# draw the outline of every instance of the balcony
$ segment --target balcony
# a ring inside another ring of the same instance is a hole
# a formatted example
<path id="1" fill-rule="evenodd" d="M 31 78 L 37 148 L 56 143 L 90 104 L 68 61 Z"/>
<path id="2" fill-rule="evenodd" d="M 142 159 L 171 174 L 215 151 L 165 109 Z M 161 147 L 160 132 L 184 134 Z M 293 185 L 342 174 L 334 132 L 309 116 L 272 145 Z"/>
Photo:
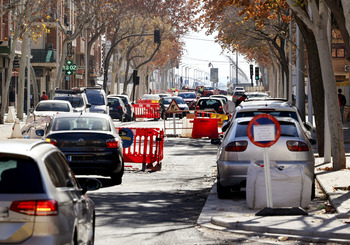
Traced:
<path id="1" fill-rule="evenodd" d="M 56 63 L 57 51 L 52 49 L 48 50 L 42 49 L 32 49 L 31 52 L 32 56 L 31 63 Z"/>

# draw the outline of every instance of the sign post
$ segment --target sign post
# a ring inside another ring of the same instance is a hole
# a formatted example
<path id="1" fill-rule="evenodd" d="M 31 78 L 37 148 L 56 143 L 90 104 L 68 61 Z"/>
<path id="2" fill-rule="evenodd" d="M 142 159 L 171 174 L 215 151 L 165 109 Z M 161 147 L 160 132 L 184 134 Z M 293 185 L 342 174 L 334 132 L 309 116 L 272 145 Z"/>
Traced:
<path id="1" fill-rule="evenodd" d="M 270 164 L 268 152 L 269 147 L 277 142 L 281 134 L 281 128 L 279 123 L 276 118 L 271 115 L 267 114 L 259 114 L 252 119 L 249 123 L 247 129 L 247 134 L 252 143 L 260 147 L 264 147 L 264 166 L 265 178 L 266 192 L 267 208 L 273 208 L 273 203 L 271 189 Z"/>

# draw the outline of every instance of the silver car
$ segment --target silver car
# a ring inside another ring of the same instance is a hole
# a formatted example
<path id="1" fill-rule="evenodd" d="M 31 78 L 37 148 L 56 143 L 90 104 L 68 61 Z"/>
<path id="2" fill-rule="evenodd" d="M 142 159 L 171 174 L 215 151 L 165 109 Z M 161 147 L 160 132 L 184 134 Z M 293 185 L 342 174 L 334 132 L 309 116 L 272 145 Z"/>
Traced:
<path id="1" fill-rule="evenodd" d="M 219 198 L 224 198 L 230 196 L 231 190 L 239 191 L 246 186 L 247 170 L 251 161 L 256 161 L 263 164 L 263 154 L 264 148 L 257 146 L 251 142 L 247 134 L 247 127 L 252 117 L 240 118 L 234 120 L 225 134 L 222 142 L 218 149 L 217 158 L 217 190 Z M 285 168 L 292 165 L 299 164 L 304 166 L 305 174 L 314 181 L 314 164 L 315 160 L 312 146 L 297 121 L 291 118 L 284 118 L 280 117 L 276 118 L 281 126 L 281 135 L 278 141 L 268 149 L 269 159 L 276 162 L 278 166 L 282 166 Z M 314 196 L 314 186 L 312 192 Z"/>
<path id="2" fill-rule="evenodd" d="M 35 140 L 17 139 L 0 140 L 0 243 L 11 244 L 33 244 L 37 245 L 60 244 L 94 244 L 95 213 L 93 201 L 85 194 L 87 190 L 96 190 L 102 185 L 98 180 L 86 178 L 79 183 L 70 169 L 63 154 L 58 148 L 47 142 Z"/>
<path id="3" fill-rule="evenodd" d="M 289 102 L 283 99 L 265 99 L 261 100 L 243 101 L 235 110 L 232 117 L 233 120 L 237 118 L 246 117 L 253 117 L 257 115 L 262 113 L 269 114 L 275 117 L 287 117 L 294 118 L 300 125 L 302 129 L 312 144 L 316 144 L 316 137 L 314 136 L 313 129 L 312 125 L 308 122 L 303 122 L 300 116 L 298 109 Z"/>

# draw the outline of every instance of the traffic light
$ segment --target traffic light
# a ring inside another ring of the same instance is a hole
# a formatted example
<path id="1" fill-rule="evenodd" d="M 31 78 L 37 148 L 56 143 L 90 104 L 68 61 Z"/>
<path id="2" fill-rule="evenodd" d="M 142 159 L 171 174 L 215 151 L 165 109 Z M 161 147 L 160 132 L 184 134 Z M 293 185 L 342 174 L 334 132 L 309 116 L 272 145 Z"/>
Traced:
<path id="1" fill-rule="evenodd" d="M 137 76 L 138 78 L 137 74 L 138 70 L 133 70 L 133 83 L 136 84 L 137 82 Z"/>
<path id="2" fill-rule="evenodd" d="M 255 67 L 255 80 L 259 80 L 259 67 Z"/>
<path id="3" fill-rule="evenodd" d="M 250 65 L 250 78 L 254 77 L 253 76 L 253 65 Z"/>
<path id="4" fill-rule="evenodd" d="M 161 30 L 154 30 L 154 43 L 161 44 L 160 31 Z"/>

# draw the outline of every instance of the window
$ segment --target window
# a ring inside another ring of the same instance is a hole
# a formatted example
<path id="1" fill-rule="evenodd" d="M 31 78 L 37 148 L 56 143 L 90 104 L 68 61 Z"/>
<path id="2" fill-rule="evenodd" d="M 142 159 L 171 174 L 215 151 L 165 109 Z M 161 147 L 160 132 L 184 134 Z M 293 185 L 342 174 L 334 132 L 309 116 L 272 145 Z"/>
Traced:
<path id="1" fill-rule="evenodd" d="M 3 154 L 0 158 L 0 193 L 44 193 L 41 176 L 39 170 L 35 161 L 31 158 L 27 157 L 12 155 Z"/>
<path id="2" fill-rule="evenodd" d="M 74 176 L 70 170 L 64 156 L 60 153 L 59 152 L 55 152 L 51 154 L 44 161 L 48 171 L 51 180 L 55 187 L 77 187 L 77 183 Z"/>

